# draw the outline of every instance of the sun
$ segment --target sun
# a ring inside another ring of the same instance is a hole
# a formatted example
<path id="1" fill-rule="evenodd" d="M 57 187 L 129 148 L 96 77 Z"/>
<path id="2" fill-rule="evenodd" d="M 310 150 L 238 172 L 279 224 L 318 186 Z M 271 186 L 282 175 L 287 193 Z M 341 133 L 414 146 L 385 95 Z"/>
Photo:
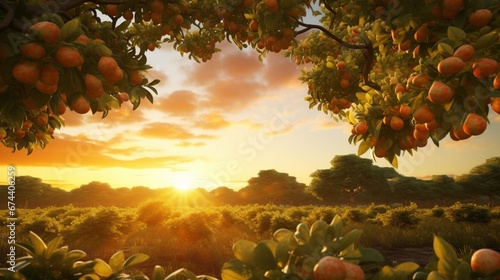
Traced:
<path id="1" fill-rule="evenodd" d="M 197 187 L 195 185 L 195 181 L 192 175 L 193 174 L 185 173 L 179 173 L 174 175 L 173 186 L 179 191 L 183 191 L 181 192 L 193 190 L 193 189 Z"/>

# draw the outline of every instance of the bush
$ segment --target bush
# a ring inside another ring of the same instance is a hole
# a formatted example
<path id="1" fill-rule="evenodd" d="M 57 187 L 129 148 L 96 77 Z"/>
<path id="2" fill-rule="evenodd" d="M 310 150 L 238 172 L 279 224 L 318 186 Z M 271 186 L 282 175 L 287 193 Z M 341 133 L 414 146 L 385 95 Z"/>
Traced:
<path id="1" fill-rule="evenodd" d="M 404 228 L 413 227 L 417 226 L 421 219 L 416 216 L 417 212 L 417 207 L 413 204 L 414 205 L 404 207 L 400 207 L 390 210 L 383 214 L 378 215 L 376 219 L 381 221 L 384 226 L 391 226 L 399 228 Z"/>
<path id="2" fill-rule="evenodd" d="M 368 217 L 365 212 L 359 209 L 355 208 L 351 209 L 347 209 L 345 213 L 343 219 L 347 222 L 364 223 Z"/>
<path id="3" fill-rule="evenodd" d="M 428 215 L 432 217 L 438 217 L 436 218 L 444 217 L 445 211 L 442 207 L 435 206 L 435 207 L 431 209 L 428 211 Z"/>
<path id="4" fill-rule="evenodd" d="M 367 214 L 370 218 L 374 218 L 379 214 L 384 214 L 391 209 L 389 206 L 381 204 L 382 205 L 375 205 L 373 202 L 366 210 Z"/>
<path id="5" fill-rule="evenodd" d="M 472 203 L 466 204 L 456 203 L 454 206 L 448 207 L 445 211 L 447 218 L 453 222 L 459 222 L 482 223 L 488 223 L 492 220 L 490 209 L 484 206 L 479 206 L 475 204 L 470 204 Z"/>

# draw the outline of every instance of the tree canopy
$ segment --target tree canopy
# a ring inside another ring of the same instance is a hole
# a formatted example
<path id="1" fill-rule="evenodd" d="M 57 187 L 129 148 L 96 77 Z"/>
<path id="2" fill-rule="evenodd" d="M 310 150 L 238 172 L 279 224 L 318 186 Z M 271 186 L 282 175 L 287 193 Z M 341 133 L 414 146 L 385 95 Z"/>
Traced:
<path id="1" fill-rule="evenodd" d="M 82 114 L 99 112 L 104 116 L 124 102 L 131 102 L 136 109 L 145 98 L 152 103 L 158 80 L 149 81 L 143 74 L 149 69 L 146 54 L 164 44 L 170 44 L 183 55 L 200 62 L 209 60 L 219 50 L 216 45 L 226 40 L 242 48 L 253 48 L 263 56 L 268 52 L 280 52 L 303 68 L 301 81 L 309 86 L 306 98 L 309 106 L 330 115 L 334 119 L 349 122 L 353 127 L 349 142 L 359 146 L 359 155 L 371 150 L 375 156 L 385 158 L 397 167 L 397 156 L 407 152 L 411 154 L 431 141 L 436 145 L 448 135 L 454 140 L 463 140 L 483 133 L 487 127 L 489 109 L 500 112 L 499 36 L 500 24 L 499 0 L 428 0 L 424 1 L 404 0 L 219 0 L 168 0 L 20 1 L 0 1 L 0 138 L 3 144 L 14 151 L 27 149 L 30 154 L 35 147 L 45 147 L 64 122 L 63 116 L 67 108 Z M 307 23 L 307 10 L 319 20 L 319 24 Z"/>

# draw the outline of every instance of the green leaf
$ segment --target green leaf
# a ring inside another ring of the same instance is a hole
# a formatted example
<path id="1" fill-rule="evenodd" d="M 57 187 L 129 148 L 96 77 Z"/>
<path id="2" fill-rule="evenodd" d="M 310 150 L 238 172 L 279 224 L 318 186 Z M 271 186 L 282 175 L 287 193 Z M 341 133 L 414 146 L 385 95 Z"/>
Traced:
<path id="1" fill-rule="evenodd" d="M 47 244 L 46 255 L 47 258 L 50 258 L 54 251 L 57 250 L 61 243 L 63 239 L 63 237 L 64 236 L 60 235 L 53 239 Z"/>
<path id="2" fill-rule="evenodd" d="M 306 243 L 310 236 L 309 229 L 309 228 L 305 223 L 301 223 L 297 225 L 296 229 L 296 233 L 299 233 L 302 238 L 303 238 Z"/>
<path id="3" fill-rule="evenodd" d="M 362 248 L 347 253 L 341 257 L 347 260 L 354 260 L 362 262 L 370 262 L 382 263 L 386 262 L 382 254 L 378 251 L 374 249 L 370 248 Z"/>
<path id="4" fill-rule="evenodd" d="M 456 253 L 453 247 L 447 242 L 443 239 L 437 236 L 434 236 L 433 246 L 436 256 L 440 259 L 442 259 L 450 261 L 453 263 L 458 264 L 458 258 Z"/>
<path id="5" fill-rule="evenodd" d="M 168 275 L 165 279 L 165 280 L 169 280 L 178 279 L 180 275 L 190 280 L 197 280 L 197 279 L 196 275 L 192 272 L 184 268 L 181 268 Z"/>
<path id="6" fill-rule="evenodd" d="M 471 268 L 469 264 L 463 261 L 461 261 L 459 265 L 456 267 L 454 275 L 454 280 L 466 280 L 471 279 Z"/>
<path id="7" fill-rule="evenodd" d="M 405 275 L 408 276 L 411 274 L 415 273 L 420 267 L 418 264 L 411 262 L 405 262 L 396 266 L 394 269 L 401 272 Z"/>
<path id="8" fill-rule="evenodd" d="M 110 257 L 109 262 L 110 267 L 111 267 L 114 272 L 117 272 L 121 270 L 125 261 L 125 256 L 123 252 L 124 251 L 118 251 Z"/>
<path id="9" fill-rule="evenodd" d="M 289 252 L 291 249 L 293 250 L 290 245 L 292 239 L 293 240 L 295 241 L 293 234 L 288 234 L 285 238 L 281 239 L 278 244 L 275 252 L 277 265 L 281 268 L 284 268 L 287 263 L 289 259 Z"/>
<path id="10" fill-rule="evenodd" d="M 448 39 L 449 38 L 453 40 L 453 41 L 458 42 L 462 41 L 466 39 L 466 33 L 461 29 L 457 27 L 453 26 L 449 26 L 447 32 Z"/>
<path id="11" fill-rule="evenodd" d="M 318 220 L 314 222 L 310 229 L 309 234 L 310 235 L 311 235 L 315 233 L 320 231 L 324 231 L 324 230 L 328 225 L 327 223 L 322 220 Z"/>
<path id="12" fill-rule="evenodd" d="M 223 264 L 221 271 L 221 276 L 222 280 L 248 280 L 247 274 L 248 274 L 245 268 L 245 263 L 244 263 L 237 259 L 233 259 Z"/>
<path id="13" fill-rule="evenodd" d="M 245 240 L 238 240 L 233 246 L 233 251 L 236 258 L 242 262 L 248 264 L 253 265 L 254 263 L 254 249 L 256 248 L 256 244 L 253 242 Z"/>
<path id="14" fill-rule="evenodd" d="M 86 255 L 86 253 L 84 251 L 80 250 L 72 250 L 67 253 L 66 252 L 65 261 L 69 261 L 69 262 L 73 263 L 77 260 L 79 260 L 85 257 Z"/>
<path id="15" fill-rule="evenodd" d="M 266 243 L 267 242 L 261 242 L 256 245 L 256 246 L 253 252 L 254 256 L 254 262 L 256 266 L 266 271 L 267 270 L 275 269 L 277 265 L 275 258 L 273 253 Z"/>
<path id="16" fill-rule="evenodd" d="M 64 41 L 68 42 L 72 42 L 79 36 L 83 33 L 81 29 L 80 23 L 80 19 L 77 17 L 67 22 L 62 26 L 61 31 L 61 39 Z"/>
<path id="17" fill-rule="evenodd" d="M 143 262 L 149 259 L 149 256 L 145 254 L 139 253 L 138 253 L 131 256 L 124 262 L 123 266 L 123 270 L 126 269 L 127 269 Z"/>
<path id="18" fill-rule="evenodd" d="M 152 279 L 153 280 L 164 280 L 165 276 L 166 278 L 166 273 L 164 268 L 158 265 L 156 265 L 153 270 Z"/>
<path id="19" fill-rule="evenodd" d="M 331 225 L 334 227 L 335 233 L 335 237 L 338 238 L 342 236 L 343 230 L 343 225 L 342 218 L 337 214 L 336 214 L 332 221 L 330 225 Z"/>
<path id="20" fill-rule="evenodd" d="M 453 47 L 448 44 L 444 43 L 439 43 L 437 47 L 439 53 L 446 57 L 450 57 L 453 56 L 454 52 Z"/>
<path id="21" fill-rule="evenodd" d="M 433 271 L 431 272 L 430 272 L 427 278 L 427 280 L 447 280 L 441 276 L 437 271 Z"/>
<path id="22" fill-rule="evenodd" d="M 494 31 L 488 33 L 483 36 L 479 38 L 478 38 L 476 42 L 472 44 L 474 47 L 474 48 L 476 51 L 490 46 L 496 42 L 498 41 L 498 39 L 499 35 Z"/>
<path id="23" fill-rule="evenodd" d="M 362 230 L 358 229 L 354 229 L 342 237 L 339 245 L 335 249 L 340 252 L 347 248 L 352 244 L 358 240 L 361 236 L 362 232 Z"/>
<path id="24" fill-rule="evenodd" d="M 106 262 L 101 259 L 97 258 L 95 261 L 94 270 L 97 275 L 104 277 L 108 277 L 113 274 L 113 272 L 111 268 Z"/>
<path id="25" fill-rule="evenodd" d="M 289 238 L 289 236 L 293 235 L 293 231 L 292 233 L 290 230 L 282 228 L 283 229 L 278 229 L 273 235 L 274 239 L 279 242 L 280 242 L 285 239 Z"/>
<path id="26" fill-rule="evenodd" d="M 47 247 L 43 240 L 37 235 L 34 232 L 30 231 L 29 236 L 30 241 L 36 255 L 42 255 L 47 248 Z"/>

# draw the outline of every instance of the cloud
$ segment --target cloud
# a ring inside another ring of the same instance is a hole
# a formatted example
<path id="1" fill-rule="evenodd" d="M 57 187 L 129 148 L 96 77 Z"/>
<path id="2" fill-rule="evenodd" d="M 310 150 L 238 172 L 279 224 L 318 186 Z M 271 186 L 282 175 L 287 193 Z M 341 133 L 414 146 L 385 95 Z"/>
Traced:
<path id="1" fill-rule="evenodd" d="M 203 142 L 193 142 L 183 141 L 183 142 L 176 144 L 176 146 L 181 147 L 199 147 L 204 146 L 207 144 Z"/>
<path id="2" fill-rule="evenodd" d="M 230 124 L 219 112 L 215 111 L 214 111 L 202 116 L 201 116 L 199 120 L 194 123 L 194 127 L 210 130 L 212 130 L 221 129 L 229 126 Z"/>
<path id="3" fill-rule="evenodd" d="M 223 80 L 225 81 L 220 81 L 207 87 L 207 99 L 202 103 L 203 107 L 207 107 L 223 109 L 232 112 L 241 111 L 251 104 L 262 98 L 261 92 L 265 90 L 262 85 L 253 82 L 233 80 Z"/>
<path id="4" fill-rule="evenodd" d="M 168 95 L 168 96 L 156 99 L 154 106 L 150 107 L 172 115 L 181 116 L 187 116 L 191 115 L 197 111 L 198 107 L 198 100 L 197 96 L 194 92 L 187 90 L 177 90 Z"/>
<path id="5" fill-rule="evenodd" d="M 169 139 L 176 140 L 199 139 L 213 139 L 215 136 L 207 135 L 196 135 L 188 131 L 187 129 L 180 125 L 168 123 L 160 122 L 156 122 L 145 125 L 143 129 L 138 132 L 138 135 L 148 138 L 152 138 Z"/>
<path id="6" fill-rule="evenodd" d="M 300 71 L 294 63 L 290 59 L 285 57 L 282 54 L 268 53 L 264 59 L 266 66 L 264 74 L 263 79 L 269 87 L 281 87 L 289 85 L 295 86 L 302 84 L 299 80 L 300 75 Z"/>
<path id="7" fill-rule="evenodd" d="M 42 150 L 35 150 L 30 156 L 24 151 L 19 151 L 12 154 L 10 150 L 6 148 L 0 148 L 0 164 L 13 164 L 21 166 L 39 166 L 59 168 L 72 168 L 76 167 L 99 168 L 119 167 L 140 169 L 155 168 L 159 166 L 169 167 L 174 167 L 179 164 L 193 161 L 197 158 L 176 155 L 168 156 L 125 158 L 120 159 L 112 155 L 124 156 L 120 152 L 122 148 L 114 149 L 113 142 L 105 141 L 93 140 L 82 134 L 76 136 L 72 136 L 65 134 L 60 134 L 57 138 L 52 140 L 46 148 Z M 128 149 L 130 154 L 136 154 L 141 148 L 133 147 Z"/>

